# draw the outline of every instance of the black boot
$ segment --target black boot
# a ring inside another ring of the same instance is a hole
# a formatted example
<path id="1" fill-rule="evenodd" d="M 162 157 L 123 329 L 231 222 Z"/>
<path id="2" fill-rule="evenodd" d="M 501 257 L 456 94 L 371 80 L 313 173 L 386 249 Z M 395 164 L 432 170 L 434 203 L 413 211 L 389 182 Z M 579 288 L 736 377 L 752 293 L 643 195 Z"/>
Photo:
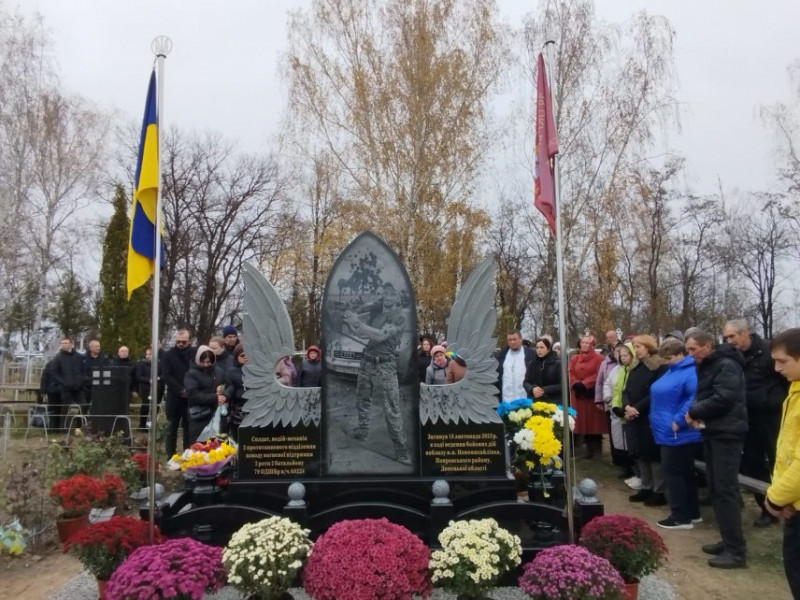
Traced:
<path id="1" fill-rule="evenodd" d="M 652 490 L 648 489 L 640 489 L 639 491 L 629 497 L 629 502 L 643 502 L 651 498 L 653 494 Z"/>
<path id="2" fill-rule="evenodd" d="M 778 522 L 778 519 L 767 512 L 765 510 L 760 516 L 754 523 L 754 527 L 759 528 L 763 528 L 768 527 Z"/>
<path id="3" fill-rule="evenodd" d="M 727 569 L 746 568 L 746 560 L 744 556 L 738 556 L 724 550 L 722 553 L 709 559 L 708 563 L 711 567 L 723 569 Z"/>
<path id="4" fill-rule="evenodd" d="M 667 504 L 667 500 L 664 493 L 653 493 L 650 497 L 644 501 L 644 505 L 650 507 L 654 507 L 663 506 Z"/>
<path id="5" fill-rule="evenodd" d="M 702 551 L 707 554 L 714 555 L 714 556 L 722 554 L 724 551 L 724 543 L 721 541 L 714 543 L 706 544 L 702 546 Z"/>

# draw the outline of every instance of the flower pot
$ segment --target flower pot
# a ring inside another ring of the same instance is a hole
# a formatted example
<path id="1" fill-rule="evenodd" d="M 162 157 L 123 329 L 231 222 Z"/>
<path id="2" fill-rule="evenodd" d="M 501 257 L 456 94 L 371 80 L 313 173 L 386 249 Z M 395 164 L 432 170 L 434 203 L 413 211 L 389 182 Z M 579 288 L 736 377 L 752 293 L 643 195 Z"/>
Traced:
<path id="1" fill-rule="evenodd" d="M 552 482 L 546 480 L 542 482 L 538 475 L 533 477 L 528 487 L 528 495 L 530 502 L 548 504 L 553 504 L 554 500 L 553 493 L 555 487 Z"/>
<path id="2" fill-rule="evenodd" d="M 222 490 L 216 485 L 217 475 L 196 475 L 193 491 L 192 502 L 195 507 L 210 506 L 221 503 L 222 499 Z"/>
<path id="3" fill-rule="evenodd" d="M 93 524 L 94 523 L 106 521 L 110 520 L 115 513 L 116 507 L 111 507 L 109 508 L 94 508 L 90 511 L 89 516 L 89 522 Z"/>
<path id="4" fill-rule="evenodd" d="M 634 582 L 624 582 L 624 600 L 638 600 L 638 591 L 639 581 L 635 580 Z"/>
<path id="5" fill-rule="evenodd" d="M 533 539 L 542 544 L 548 544 L 554 541 L 557 531 L 556 527 L 548 522 L 540 521 L 535 521 L 530 523 L 530 526 L 532 530 Z"/>
<path id="6" fill-rule="evenodd" d="M 105 600 L 105 595 L 106 589 L 108 582 L 107 580 L 96 579 L 97 586 L 98 590 L 98 600 Z"/>
<path id="7" fill-rule="evenodd" d="M 89 515 L 82 515 L 82 516 L 71 518 L 60 518 L 56 521 L 59 538 L 62 543 L 64 543 L 70 539 L 76 533 L 89 526 Z"/>

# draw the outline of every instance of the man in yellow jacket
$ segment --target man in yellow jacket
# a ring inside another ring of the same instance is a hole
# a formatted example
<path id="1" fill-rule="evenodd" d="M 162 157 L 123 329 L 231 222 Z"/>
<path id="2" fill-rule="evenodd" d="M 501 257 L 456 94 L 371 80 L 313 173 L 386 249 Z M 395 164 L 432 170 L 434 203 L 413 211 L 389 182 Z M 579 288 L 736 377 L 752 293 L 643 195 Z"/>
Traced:
<path id="1" fill-rule="evenodd" d="M 783 404 L 782 413 L 782 422 L 777 444 L 776 460 L 771 484 L 767 491 L 765 507 L 771 514 L 784 521 L 784 532 L 783 553 L 785 572 L 794 600 L 800 600 L 800 511 L 800 479 L 800 328 L 792 328 L 781 333 L 772 340 L 771 351 L 776 371 L 782 374 L 791 383 L 789 393 Z"/>

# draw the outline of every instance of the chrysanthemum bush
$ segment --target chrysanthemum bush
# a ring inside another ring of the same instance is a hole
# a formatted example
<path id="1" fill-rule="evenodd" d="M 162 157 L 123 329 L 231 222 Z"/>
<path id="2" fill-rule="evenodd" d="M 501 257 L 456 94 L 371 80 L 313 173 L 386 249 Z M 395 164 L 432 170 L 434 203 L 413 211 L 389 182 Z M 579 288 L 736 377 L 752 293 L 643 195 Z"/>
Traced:
<path id="1" fill-rule="evenodd" d="M 106 589 L 106 597 L 115 600 L 201 600 L 207 592 L 215 591 L 222 587 L 226 582 L 225 571 L 221 561 L 222 549 L 206 545 L 188 538 L 181 538 L 167 541 L 161 544 L 138 548 L 113 573 Z"/>
<path id="2" fill-rule="evenodd" d="M 342 521 L 334 525 L 315 542 L 303 572 L 304 590 L 315 600 L 410 600 L 415 594 L 427 599 L 431 590 L 428 574 L 429 550 L 421 540 L 404 527 L 391 523 L 386 518 Z"/>
<path id="3" fill-rule="evenodd" d="M 98 507 L 103 508 L 118 507 L 122 506 L 125 500 L 125 493 L 126 489 L 123 481 L 118 475 L 111 473 L 103 474 L 100 484 L 103 491 L 103 497 L 99 502 Z"/>
<path id="4" fill-rule="evenodd" d="M 76 533 L 64 545 L 63 549 L 77 557 L 87 570 L 98 579 L 107 581 L 112 574 L 135 549 L 150 544 L 148 523 L 137 518 L 114 516 L 110 520 L 96 523 Z M 154 543 L 161 543 L 163 539 L 156 528 L 154 539 Z"/>
<path id="5" fill-rule="evenodd" d="M 222 561 L 228 573 L 228 582 L 247 595 L 256 595 L 265 600 L 270 600 L 279 596 L 290 587 L 301 567 L 311 548 L 308 532 L 289 519 L 278 517 L 271 517 L 258 522 L 245 525 L 234 534 L 222 554 Z"/>
<path id="6" fill-rule="evenodd" d="M 107 494 L 98 480 L 87 475 L 79 474 L 68 478 L 57 481 L 52 487 L 49 495 L 60 507 L 62 511 L 61 518 L 73 518 L 88 515 L 92 507 L 96 506 L 106 498 Z"/>
<path id="7" fill-rule="evenodd" d="M 520 539 L 498 525 L 494 518 L 481 520 L 452 521 L 440 534 L 438 538 L 442 549 L 434 551 L 431 556 L 430 567 L 432 574 L 432 582 L 457 594 L 478 595 L 484 593 L 494 586 L 501 575 L 521 562 L 521 544 Z"/>
<path id="8" fill-rule="evenodd" d="M 595 554 L 608 560 L 619 572 L 627 582 L 632 582 L 656 571 L 663 563 L 669 551 L 660 535 L 645 521 L 636 517 L 618 514 L 613 514 L 593 518 L 581 531 L 580 543 Z"/>
<path id="9" fill-rule="evenodd" d="M 622 600 L 624 581 L 615 568 L 605 559 L 595 555 L 583 547 L 572 545 L 562 545 L 540 551 L 532 561 L 525 565 L 522 575 L 519 579 L 519 587 L 534 600 Z"/>

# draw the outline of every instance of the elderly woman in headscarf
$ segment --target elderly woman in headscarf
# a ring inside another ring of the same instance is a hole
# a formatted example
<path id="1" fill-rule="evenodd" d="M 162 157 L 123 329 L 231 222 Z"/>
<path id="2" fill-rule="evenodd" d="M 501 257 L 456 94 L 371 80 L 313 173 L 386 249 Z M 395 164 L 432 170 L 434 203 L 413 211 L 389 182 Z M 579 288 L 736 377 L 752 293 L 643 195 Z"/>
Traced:
<path id="1" fill-rule="evenodd" d="M 574 431 L 576 448 L 585 443 L 586 451 L 583 457 L 589 459 L 601 454 L 602 444 L 602 435 L 608 433 L 608 426 L 603 406 L 595 404 L 595 388 L 598 372 L 603 359 L 602 355 L 595 351 L 596 339 L 591 335 L 586 335 L 580 339 L 578 352 L 572 356 L 569 362 L 569 380 L 571 400 L 571 405 L 576 409 L 577 413 Z"/>

